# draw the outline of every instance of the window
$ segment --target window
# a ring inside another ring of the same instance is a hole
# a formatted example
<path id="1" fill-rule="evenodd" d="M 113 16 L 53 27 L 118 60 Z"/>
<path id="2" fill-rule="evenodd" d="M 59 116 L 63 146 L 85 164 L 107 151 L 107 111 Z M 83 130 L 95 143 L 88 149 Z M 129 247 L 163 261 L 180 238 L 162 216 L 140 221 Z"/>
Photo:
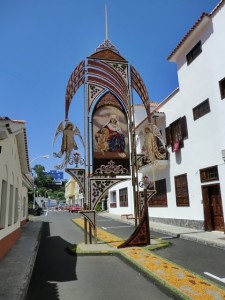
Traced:
<path id="1" fill-rule="evenodd" d="M 26 215 L 26 199 L 24 196 L 23 201 L 23 217 L 27 216 Z"/>
<path id="2" fill-rule="evenodd" d="M 188 65 L 192 63 L 195 58 L 202 52 L 202 48 L 201 41 L 199 41 L 186 56 L 187 63 Z"/>
<path id="3" fill-rule="evenodd" d="M 15 191 L 15 199 L 14 214 L 14 222 L 15 224 L 18 220 L 18 215 L 19 203 L 19 199 L 18 188 L 16 188 Z"/>
<path id="4" fill-rule="evenodd" d="M 167 146 L 171 145 L 172 147 L 172 151 L 175 152 L 177 151 L 184 146 L 183 143 L 183 139 L 187 137 L 188 136 L 187 127 L 186 116 L 182 116 L 184 117 L 180 118 L 171 124 L 170 125 L 170 126 L 165 129 L 166 131 L 166 138 Z"/>
<path id="5" fill-rule="evenodd" d="M 14 190 L 13 185 L 10 185 L 9 194 L 9 203 L 8 218 L 8 226 L 11 226 L 12 224 L 13 212 L 13 208 L 14 194 Z"/>
<path id="6" fill-rule="evenodd" d="M 177 206 L 189 206 L 189 197 L 188 190 L 187 175 L 185 174 L 177 176 L 174 177 L 175 181 L 175 185 L 176 199 Z"/>
<path id="7" fill-rule="evenodd" d="M 116 196 L 116 191 L 112 191 L 111 193 L 110 202 L 110 208 L 116 208 L 117 207 Z"/>
<path id="8" fill-rule="evenodd" d="M 203 182 L 219 180 L 218 170 L 217 166 L 212 166 L 214 167 L 211 167 L 203 169 L 200 170 L 200 176 L 201 182 Z"/>
<path id="9" fill-rule="evenodd" d="M 157 192 L 154 196 L 150 199 L 149 204 L 150 207 L 166 207 L 167 205 L 167 194 L 166 183 L 166 179 L 162 179 L 155 182 L 155 188 Z"/>
<path id="10" fill-rule="evenodd" d="M 224 78 L 220 81 L 219 82 L 221 96 L 221 99 L 224 99 L 225 97 L 225 78 Z"/>
<path id="11" fill-rule="evenodd" d="M 193 114 L 194 120 L 196 120 L 208 113 L 210 112 L 210 110 L 209 99 L 207 99 L 195 107 L 193 109 Z"/>
<path id="12" fill-rule="evenodd" d="M 128 197 L 127 188 L 122 188 L 124 189 L 120 189 L 119 192 L 119 199 L 120 207 L 128 207 Z"/>
<path id="13" fill-rule="evenodd" d="M 2 188 L 1 192 L 0 207 L 0 229 L 6 228 L 5 227 L 6 214 L 7 198 L 7 182 L 4 180 L 2 180 Z"/>

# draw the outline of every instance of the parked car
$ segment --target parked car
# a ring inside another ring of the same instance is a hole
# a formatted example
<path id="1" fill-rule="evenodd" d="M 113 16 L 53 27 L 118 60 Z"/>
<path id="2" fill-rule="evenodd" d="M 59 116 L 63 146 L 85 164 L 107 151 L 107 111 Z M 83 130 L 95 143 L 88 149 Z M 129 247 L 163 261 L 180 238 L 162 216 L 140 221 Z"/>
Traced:
<path id="1" fill-rule="evenodd" d="M 68 211 L 70 207 L 70 205 L 66 205 L 63 207 L 65 208 L 63 209 Z"/>
<path id="2" fill-rule="evenodd" d="M 74 212 L 78 212 L 82 210 L 81 206 L 80 206 L 77 204 L 69 206 L 68 211 L 73 213 Z"/>

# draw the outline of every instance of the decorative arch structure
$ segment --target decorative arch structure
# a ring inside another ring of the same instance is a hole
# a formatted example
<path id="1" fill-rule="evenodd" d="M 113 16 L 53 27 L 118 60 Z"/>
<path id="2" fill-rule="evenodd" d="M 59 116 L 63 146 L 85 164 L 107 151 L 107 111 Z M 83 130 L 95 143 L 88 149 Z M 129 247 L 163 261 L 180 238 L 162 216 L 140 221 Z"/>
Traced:
<path id="1" fill-rule="evenodd" d="M 150 99 L 145 85 L 141 77 L 135 68 L 131 65 L 129 65 L 128 61 L 121 56 L 116 48 L 111 44 L 109 40 L 105 40 L 104 43 L 99 46 L 93 54 L 89 56 L 86 60 L 82 60 L 73 71 L 68 81 L 65 98 L 65 119 L 68 119 L 69 109 L 73 98 L 77 91 L 83 84 L 87 84 L 88 104 L 90 109 L 90 107 L 97 96 L 101 93 L 108 90 L 120 98 L 126 107 L 130 106 L 131 94 L 130 86 L 138 93 L 146 109 L 149 119 L 150 117 Z"/>
<path id="2" fill-rule="evenodd" d="M 85 86 L 85 109 L 84 116 L 85 124 L 84 144 L 86 145 L 85 152 L 85 168 L 82 176 L 83 184 L 82 189 L 85 190 L 86 203 L 89 209 L 95 209 L 97 204 L 111 187 L 120 182 L 126 180 L 132 180 L 134 204 L 136 223 L 139 210 L 138 196 L 139 198 L 137 178 L 137 162 L 135 132 L 135 124 L 133 98 L 132 88 L 135 90 L 143 102 L 149 122 L 150 122 L 150 102 L 148 93 L 145 85 L 141 77 L 134 67 L 124 58 L 107 38 L 96 50 L 95 52 L 79 63 L 70 76 L 66 89 L 65 100 L 65 120 L 69 120 L 69 112 L 71 103 L 78 89 L 83 85 Z M 78 171 L 74 171 L 67 169 L 72 176 L 77 179 Z M 140 222 L 139 226 L 147 226 L 148 220 Z M 135 240 L 135 244 L 139 239 L 139 233 L 131 238 Z M 144 232 L 140 227 L 136 232 Z M 143 216 L 146 216 L 146 210 Z"/>

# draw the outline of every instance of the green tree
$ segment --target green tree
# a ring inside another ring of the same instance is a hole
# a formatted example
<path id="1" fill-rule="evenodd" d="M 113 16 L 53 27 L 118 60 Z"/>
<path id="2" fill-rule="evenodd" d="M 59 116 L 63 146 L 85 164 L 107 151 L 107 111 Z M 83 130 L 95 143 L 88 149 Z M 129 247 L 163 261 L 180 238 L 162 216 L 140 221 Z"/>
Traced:
<path id="1" fill-rule="evenodd" d="M 35 174 L 34 175 L 34 185 L 38 188 L 38 192 L 42 194 L 43 197 L 45 195 L 43 195 L 45 191 L 45 190 L 52 186 L 53 184 L 53 177 L 51 176 L 47 176 L 44 171 L 46 171 L 45 170 L 44 166 L 40 165 L 36 165 L 31 169 L 33 170 Z"/>
<path id="2" fill-rule="evenodd" d="M 64 200 L 65 198 L 65 186 L 61 186 L 54 184 L 53 176 L 49 176 L 45 174 L 45 167 L 41 165 L 36 165 L 32 168 L 34 175 L 33 173 L 34 181 L 34 185 L 36 189 L 36 194 L 37 192 L 38 196 L 57 200 L 57 201 Z M 29 197 L 30 205 L 32 205 L 34 190 L 31 190 L 29 193 L 30 199 Z"/>
<path id="3" fill-rule="evenodd" d="M 65 193 L 63 192 L 58 192 L 57 195 L 57 200 L 64 200 L 65 198 Z"/>

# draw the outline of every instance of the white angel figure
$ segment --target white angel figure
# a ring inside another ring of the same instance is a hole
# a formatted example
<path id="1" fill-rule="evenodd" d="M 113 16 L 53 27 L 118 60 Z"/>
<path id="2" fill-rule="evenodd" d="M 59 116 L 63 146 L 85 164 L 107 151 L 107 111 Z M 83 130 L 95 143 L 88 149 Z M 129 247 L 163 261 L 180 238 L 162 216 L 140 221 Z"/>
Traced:
<path id="1" fill-rule="evenodd" d="M 78 127 L 73 125 L 73 123 L 67 120 L 64 127 L 62 121 L 58 126 L 54 137 L 53 144 L 53 146 L 58 136 L 62 133 L 62 137 L 61 148 L 59 152 L 58 153 L 54 152 L 53 155 L 56 157 L 60 158 L 65 154 L 64 160 L 62 164 L 58 166 L 56 166 L 57 169 L 61 169 L 66 166 L 70 159 L 73 151 L 78 149 L 78 147 L 75 141 L 74 136 L 74 135 L 78 135 L 84 147 L 84 143 Z"/>
<path id="2" fill-rule="evenodd" d="M 144 142 L 143 149 L 146 155 L 147 156 L 148 156 L 151 162 L 153 162 L 158 159 L 165 159 L 166 157 L 166 153 L 165 144 L 163 140 L 160 132 L 157 126 L 151 123 L 148 123 L 146 127 L 144 129 Z M 157 139 L 155 138 L 158 138 L 162 145 L 164 151 L 159 151 L 159 149 L 157 143 Z"/>

